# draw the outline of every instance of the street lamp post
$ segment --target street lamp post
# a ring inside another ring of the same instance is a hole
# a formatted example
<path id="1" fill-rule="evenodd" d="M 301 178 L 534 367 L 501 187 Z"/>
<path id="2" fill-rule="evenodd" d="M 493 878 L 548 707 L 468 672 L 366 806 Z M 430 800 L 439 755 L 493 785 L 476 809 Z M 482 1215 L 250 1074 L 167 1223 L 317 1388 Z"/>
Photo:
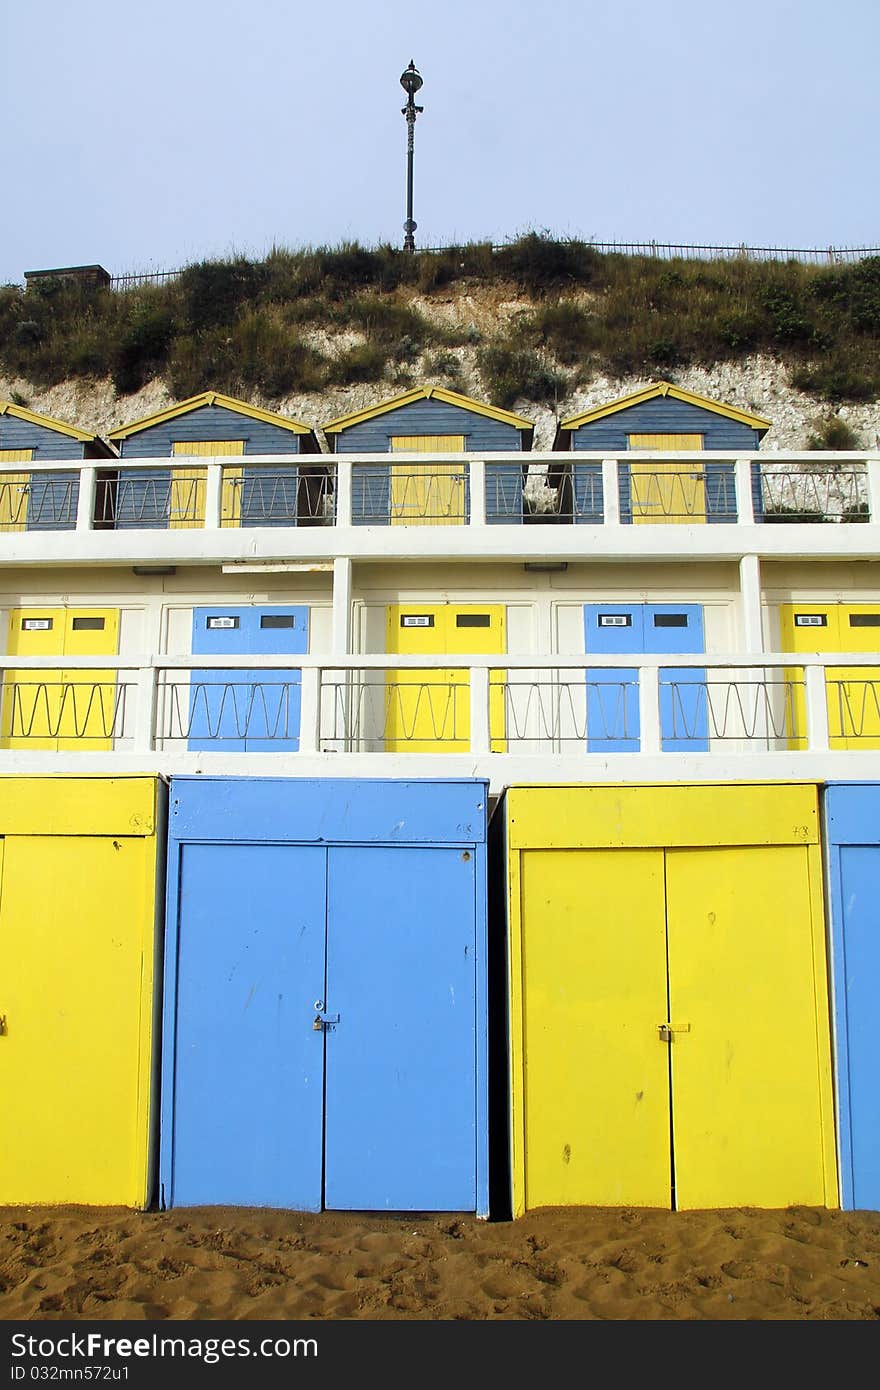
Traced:
<path id="1" fill-rule="evenodd" d="M 407 105 L 401 109 L 407 123 L 407 214 L 404 226 L 405 236 L 403 246 L 404 251 L 414 252 L 415 248 L 414 233 L 418 224 L 413 220 L 413 178 L 414 132 L 417 115 L 425 108 L 414 103 L 414 97 L 424 83 L 412 60 L 400 78 L 400 82 L 407 94 Z"/>

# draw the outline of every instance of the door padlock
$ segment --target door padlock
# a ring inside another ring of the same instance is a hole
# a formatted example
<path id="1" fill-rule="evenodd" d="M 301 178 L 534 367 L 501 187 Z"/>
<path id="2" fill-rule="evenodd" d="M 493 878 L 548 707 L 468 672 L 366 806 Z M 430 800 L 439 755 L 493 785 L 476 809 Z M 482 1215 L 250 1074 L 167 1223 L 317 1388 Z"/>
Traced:
<path id="1" fill-rule="evenodd" d="M 659 1037 L 661 1041 L 668 1043 L 672 1043 L 672 1030 L 668 1024 L 660 1024 L 658 1027 Z"/>

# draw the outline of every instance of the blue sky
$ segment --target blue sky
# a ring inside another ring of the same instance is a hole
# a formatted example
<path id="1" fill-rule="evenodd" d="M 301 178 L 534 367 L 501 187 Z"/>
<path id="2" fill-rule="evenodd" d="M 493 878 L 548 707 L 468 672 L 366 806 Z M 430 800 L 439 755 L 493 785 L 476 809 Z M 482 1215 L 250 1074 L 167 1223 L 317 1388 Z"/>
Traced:
<path id="1" fill-rule="evenodd" d="M 444 3 L 271 0 L 159 0 L 136 6 L 123 0 L 33 0 L 29 6 L 7 6 L 2 48 L 7 171 L 0 282 L 21 282 L 25 269 L 98 262 L 115 274 L 178 267 L 201 257 L 263 253 L 273 245 L 334 244 L 344 239 L 400 244 L 405 213 L 405 131 L 399 75 L 412 57 L 425 78 L 416 133 L 415 204 L 417 246 L 489 238 L 500 242 L 532 227 L 589 239 L 811 246 L 880 245 L 876 74 L 880 44 L 878 0 L 741 0 L 726 6 L 683 0 L 657 5 L 641 0 L 550 0 L 542 6 L 511 0 L 448 0 Z"/>

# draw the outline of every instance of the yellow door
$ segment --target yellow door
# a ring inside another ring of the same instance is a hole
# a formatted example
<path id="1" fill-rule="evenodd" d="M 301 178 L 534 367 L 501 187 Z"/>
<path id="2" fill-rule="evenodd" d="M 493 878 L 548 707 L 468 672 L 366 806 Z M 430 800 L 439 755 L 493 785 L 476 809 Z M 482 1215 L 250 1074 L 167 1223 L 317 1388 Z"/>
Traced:
<path id="1" fill-rule="evenodd" d="M 386 752 L 468 752 L 470 747 L 470 706 L 469 675 L 466 670 L 444 669 L 389 670 L 386 677 L 386 701 L 385 722 Z M 506 649 L 504 605 L 412 605 L 388 605 L 386 624 L 386 652 L 404 655 L 501 655 Z M 490 675 L 490 734 L 492 751 L 505 751 L 504 704 L 505 671 Z"/>
<path id="2" fill-rule="evenodd" d="M 206 468 L 184 468 L 179 478 L 172 472 L 169 518 L 169 528 L 174 529 L 192 529 L 204 526 L 205 518 Z M 204 458 L 244 454 L 244 441 L 240 440 L 222 441 L 176 441 L 173 446 L 174 457 Z M 224 470 L 221 500 L 221 526 L 240 526 L 241 491 L 240 482 L 242 475 L 242 469 L 228 468 Z"/>
<path id="3" fill-rule="evenodd" d="M 530 850 L 522 855 L 522 996 L 525 1206 L 605 1205 L 670 1206 L 669 1051 L 659 1040 L 658 1025 L 666 1019 L 666 958 L 663 851 L 649 850 Z"/>
<path id="4" fill-rule="evenodd" d="M 96 670 L 62 670 L 7 670 L 3 712 L 3 747 L 33 750 L 50 749 L 108 750 L 113 746 L 114 714 L 117 697 L 116 672 Z M 119 615 L 116 609 L 29 608 L 10 611 L 8 647 L 9 656 L 82 656 L 115 655 L 118 649 Z"/>
<path id="5" fill-rule="evenodd" d="M 60 718 L 58 748 L 100 751 L 112 749 L 114 732 L 120 732 L 115 726 L 116 703 L 118 696 L 116 672 L 97 669 L 93 670 L 65 670 L 63 700 Z M 116 609 L 78 609 L 66 611 L 64 656 L 81 656 L 114 655 L 118 652 L 119 615 Z"/>
<path id="6" fill-rule="evenodd" d="M 433 459 L 429 462 L 391 464 L 391 525 L 457 525 L 465 522 L 465 466 L 455 470 Z M 397 436 L 390 439 L 392 452 L 415 452 L 433 454 L 464 452 L 465 436 L 445 436 Z"/>
<path id="7" fill-rule="evenodd" d="M 0 530 L 20 532 L 26 530 L 28 503 L 28 486 L 30 482 L 30 473 L 11 473 L 4 471 L 0 475 Z M 21 449 L 19 450 L 0 450 L 0 467 L 13 463 L 28 462 L 33 460 L 33 449 Z"/>
<path id="8" fill-rule="evenodd" d="M 697 524 L 706 522 L 706 503 L 704 467 L 702 463 L 688 464 L 676 462 L 634 461 L 630 461 L 631 511 L 633 524 Z M 671 451 L 701 451 L 704 437 L 700 434 L 632 434 L 628 436 L 630 449 L 650 449 L 662 454 Z"/>
<path id="9" fill-rule="evenodd" d="M 780 605 L 781 650 L 804 653 L 852 651 L 880 653 L 880 605 L 849 605 L 837 603 L 805 603 Z M 832 749 L 875 749 L 880 747 L 880 668 L 828 667 L 826 679 L 830 744 Z M 786 669 L 785 678 L 792 682 L 794 719 L 792 746 L 801 746 L 806 734 L 806 715 L 801 668 Z"/>
<path id="10" fill-rule="evenodd" d="M 674 850 L 665 853 L 669 963 L 673 1135 L 676 1206 L 681 1209 L 740 1206 L 835 1205 L 833 1135 L 823 1132 L 823 1104 L 830 1115 L 831 1081 L 818 848 L 795 845 Z"/>
<path id="11" fill-rule="evenodd" d="M 55 1203 L 142 1206 L 147 1195 L 149 1060 L 153 958 L 146 940 L 154 914 L 155 842 L 152 838 L 16 835 L 5 839 L 0 892 L 0 1012 L 5 1016 L 5 1031 L 0 1037 L 0 1080 L 4 1136 L 0 1151 L 0 1203 Z"/>

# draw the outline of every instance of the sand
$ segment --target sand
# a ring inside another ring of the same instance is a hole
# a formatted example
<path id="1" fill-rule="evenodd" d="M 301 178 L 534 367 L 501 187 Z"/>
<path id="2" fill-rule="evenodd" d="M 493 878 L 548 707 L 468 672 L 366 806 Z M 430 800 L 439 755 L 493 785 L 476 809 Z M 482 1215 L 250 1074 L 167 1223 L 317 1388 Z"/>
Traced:
<path id="1" fill-rule="evenodd" d="M 208 1208 L 138 1214 L 120 1209 L 72 1208 L 0 1208 L 0 1319 L 14 1319 L 617 1319 L 874 1319 L 880 1316 L 880 1212 L 847 1213 L 804 1208 L 677 1213 L 636 1209 L 544 1210 L 512 1222 L 481 1222 L 471 1217 L 328 1213 L 317 1215 L 252 1209 Z"/>

